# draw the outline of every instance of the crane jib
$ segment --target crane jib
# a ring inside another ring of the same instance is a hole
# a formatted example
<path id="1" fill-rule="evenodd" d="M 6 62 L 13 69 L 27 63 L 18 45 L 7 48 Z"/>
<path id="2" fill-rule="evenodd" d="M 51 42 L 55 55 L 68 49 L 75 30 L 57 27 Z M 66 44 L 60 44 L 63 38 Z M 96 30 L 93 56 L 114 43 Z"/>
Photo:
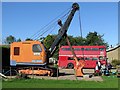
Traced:
<path id="1" fill-rule="evenodd" d="M 63 25 L 62 26 L 62 21 L 61 23 L 60 19 L 58 23 L 61 27 L 58 32 L 58 34 L 56 38 L 51 46 L 49 50 L 50 52 L 49 57 L 51 57 L 55 51 L 56 50 L 56 46 L 59 44 L 63 37 L 66 37 L 66 33 L 72 20 L 74 15 L 77 10 L 79 10 L 79 5 L 76 3 L 75 2 L 72 6 L 72 9 L 69 15 L 68 16 L 68 17 Z"/>

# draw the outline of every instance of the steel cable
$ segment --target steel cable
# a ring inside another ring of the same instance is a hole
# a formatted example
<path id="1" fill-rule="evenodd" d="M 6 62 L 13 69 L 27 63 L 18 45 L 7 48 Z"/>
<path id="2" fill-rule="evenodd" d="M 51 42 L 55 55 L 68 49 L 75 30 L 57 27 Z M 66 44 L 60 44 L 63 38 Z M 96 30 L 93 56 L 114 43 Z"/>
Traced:
<path id="1" fill-rule="evenodd" d="M 29 38 L 33 39 L 37 36 L 39 35 L 40 37 L 40 32 L 41 32 L 45 29 L 49 28 L 51 24 L 52 24 L 56 23 L 56 19 L 65 13 L 68 9 L 71 9 L 69 8 L 67 9 L 61 14 L 51 21 L 46 25 L 44 26 L 38 31 Z M 48 30 L 44 31 L 47 32 L 47 31 Z M 62 17 L 63 17 L 64 16 L 62 16 Z M 55 21 L 55 22 L 54 23 L 54 21 Z"/>

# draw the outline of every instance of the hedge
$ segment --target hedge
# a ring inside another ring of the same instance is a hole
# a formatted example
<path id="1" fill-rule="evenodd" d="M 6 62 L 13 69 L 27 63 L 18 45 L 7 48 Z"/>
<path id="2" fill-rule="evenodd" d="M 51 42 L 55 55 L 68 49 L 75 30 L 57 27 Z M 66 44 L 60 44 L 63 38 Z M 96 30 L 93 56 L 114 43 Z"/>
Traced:
<path id="1" fill-rule="evenodd" d="M 115 60 L 112 60 L 111 64 L 113 65 L 111 66 L 117 67 L 115 66 L 120 65 L 120 60 L 118 60 L 114 59 Z"/>
<path id="2" fill-rule="evenodd" d="M 2 62 L 2 66 L 10 66 L 10 49 L 9 45 L 3 45 L 5 46 L 0 46 L 0 62 Z"/>

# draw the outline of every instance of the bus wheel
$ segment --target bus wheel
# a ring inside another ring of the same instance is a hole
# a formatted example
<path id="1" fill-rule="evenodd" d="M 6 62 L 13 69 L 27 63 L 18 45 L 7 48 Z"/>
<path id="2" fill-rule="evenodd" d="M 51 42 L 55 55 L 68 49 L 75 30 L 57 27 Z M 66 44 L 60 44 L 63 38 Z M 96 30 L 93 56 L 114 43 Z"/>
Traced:
<path id="1" fill-rule="evenodd" d="M 68 63 L 67 68 L 72 69 L 74 68 L 74 64 L 72 63 Z"/>

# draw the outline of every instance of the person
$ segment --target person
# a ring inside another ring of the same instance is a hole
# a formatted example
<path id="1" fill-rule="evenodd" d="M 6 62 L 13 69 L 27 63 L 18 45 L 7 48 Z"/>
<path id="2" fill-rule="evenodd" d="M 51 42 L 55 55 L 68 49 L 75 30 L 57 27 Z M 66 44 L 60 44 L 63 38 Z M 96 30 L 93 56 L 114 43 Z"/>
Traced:
<path id="1" fill-rule="evenodd" d="M 106 65 L 104 63 L 101 67 L 102 75 L 105 75 Z"/>
<path id="2" fill-rule="evenodd" d="M 101 66 L 98 62 L 96 62 L 95 73 L 96 74 L 100 76 L 101 74 L 101 70 L 100 72 Z M 99 67 L 99 65 L 100 65 L 100 66 Z"/>
<path id="3" fill-rule="evenodd" d="M 111 70 L 112 66 L 110 62 L 108 62 L 107 67 L 108 67 L 108 71 L 111 72 Z"/>
<path id="4" fill-rule="evenodd" d="M 101 63 L 99 59 L 97 63 L 98 63 L 98 69 L 101 70 Z"/>
<path id="5" fill-rule="evenodd" d="M 106 62 L 108 63 L 104 66 L 106 67 L 104 73 L 105 76 L 109 76 L 110 74 L 109 70 L 108 65 L 109 62 Z"/>
<path id="6" fill-rule="evenodd" d="M 95 72 L 98 73 L 99 72 L 98 63 L 96 62 Z"/>
<path id="7" fill-rule="evenodd" d="M 106 68 L 104 72 L 105 77 L 106 76 L 109 76 L 110 75 L 107 65 Z"/>

